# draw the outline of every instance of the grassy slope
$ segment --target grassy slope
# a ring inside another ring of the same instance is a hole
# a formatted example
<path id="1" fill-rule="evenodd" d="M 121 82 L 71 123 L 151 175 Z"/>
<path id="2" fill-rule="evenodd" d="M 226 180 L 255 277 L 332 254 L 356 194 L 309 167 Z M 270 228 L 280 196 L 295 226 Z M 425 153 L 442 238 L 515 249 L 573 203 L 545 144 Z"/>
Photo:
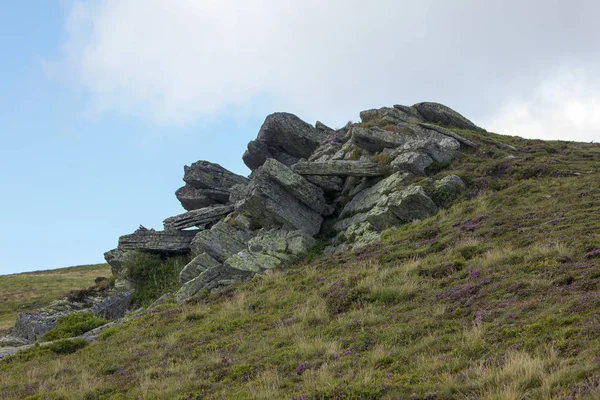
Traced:
<path id="1" fill-rule="evenodd" d="M 0 400 L 44 393 L 50 398 L 227 398 L 296 399 L 379 398 L 600 398 L 600 318 L 600 260 L 592 251 L 600 247 L 600 145 L 534 141 L 469 132 L 460 132 L 483 145 L 477 152 L 465 153 L 442 176 L 452 171 L 467 179 L 471 195 L 429 219 L 386 232 L 382 244 L 360 254 L 318 259 L 242 283 L 228 292 L 207 297 L 195 305 L 179 306 L 170 303 L 105 334 L 100 341 L 69 356 L 40 354 L 27 361 L 18 358 L 0 363 Z M 524 149 L 511 159 L 490 140 L 499 140 Z"/>
<path id="2" fill-rule="evenodd" d="M 21 312 L 32 312 L 47 305 L 52 301 L 60 298 L 67 293 L 73 290 L 86 288 L 93 285 L 96 277 L 102 276 L 107 277 L 111 276 L 110 268 L 106 263 L 97 265 L 81 266 L 50 270 L 0 276 L 0 332 L 13 326 L 17 315 Z"/>

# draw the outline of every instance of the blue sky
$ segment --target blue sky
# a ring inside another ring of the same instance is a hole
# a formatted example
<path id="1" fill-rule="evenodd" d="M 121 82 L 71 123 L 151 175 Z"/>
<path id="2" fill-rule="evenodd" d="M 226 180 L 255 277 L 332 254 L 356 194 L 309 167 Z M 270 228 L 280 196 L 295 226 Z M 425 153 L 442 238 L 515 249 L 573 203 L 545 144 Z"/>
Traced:
<path id="1" fill-rule="evenodd" d="M 594 19 L 599 7 L 592 1 L 576 1 L 576 5 L 534 1 L 527 5 L 514 1 L 411 1 L 381 0 L 368 7 L 356 0 L 239 2 L 234 0 L 163 1 L 158 0 L 34 1 L 4 1 L 0 6 L 0 138 L 0 221 L 0 274 L 103 262 L 103 252 L 115 247 L 119 236 L 134 231 L 139 224 L 159 229 L 164 218 L 183 212 L 173 192 L 182 185 L 183 165 L 207 158 L 243 175 L 248 172 L 240 159 L 248 141 L 254 139 L 266 114 L 276 111 L 290 111 L 312 123 L 318 119 L 335 127 L 356 119 L 361 109 L 422 101 L 444 102 L 490 130 L 529 137 L 587 141 L 600 139 L 600 84 L 597 78 L 600 31 Z"/>

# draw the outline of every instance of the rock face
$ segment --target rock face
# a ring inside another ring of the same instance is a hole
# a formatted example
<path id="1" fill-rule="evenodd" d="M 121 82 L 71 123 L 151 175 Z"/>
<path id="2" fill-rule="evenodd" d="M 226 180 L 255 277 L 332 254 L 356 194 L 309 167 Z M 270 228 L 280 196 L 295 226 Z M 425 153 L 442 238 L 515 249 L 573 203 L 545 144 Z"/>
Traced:
<path id="1" fill-rule="evenodd" d="M 182 286 L 175 296 L 178 302 L 184 302 L 207 291 L 219 290 L 228 285 L 288 264 L 314 246 L 316 234 L 334 235 L 329 241 L 328 254 L 356 250 L 378 241 L 383 230 L 404 223 L 429 217 L 464 191 L 465 185 L 459 177 L 452 175 L 436 181 L 424 177 L 433 163 L 443 166 L 450 163 L 460 150 L 477 148 L 477 144 L 446 127 L 480 130 L 476 125 L 455 111 L 436 103 L 419 103 L 412 106 L 397 105 L 360 112 L 362 122 L 334 130 L 319 122 L 314 127 L 289 113 L 273 113 L 266 118 L 255 140 L 249 142 L 242 161 L 253 171 L 249 178 L 239 176 L 214 163 L 199 161 L 183 168 L 185 185 L 175 195 L 188 212 L 164 219 L 164 231 L 142 229 L 120 238 L 118 248 L 104 254 L 116 277 L 126 276 L 122 263 L 136 251 L 157 253 L 164 257 L 191 252 L 192 260 L 180 273 L 179 280 Z"/>

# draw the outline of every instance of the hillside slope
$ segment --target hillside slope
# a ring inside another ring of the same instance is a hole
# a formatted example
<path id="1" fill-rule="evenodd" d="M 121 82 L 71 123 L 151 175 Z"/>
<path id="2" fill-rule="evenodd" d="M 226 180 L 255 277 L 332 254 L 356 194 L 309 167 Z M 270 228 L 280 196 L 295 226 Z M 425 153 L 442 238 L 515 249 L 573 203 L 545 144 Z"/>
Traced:
<path id="1" fill-rule="evenodd" d="M 80 266 L 0 276 L 0 334 L 13 326 L 18 313 L 34 311 L 49 304 L 52 300 L 57 300 L 72 290 L 83 289 L 93 285 L 96 277 L 109 277 L 111 273 L 108 264 Z"/>
<path id="2" fill-rule="evenodd" d="M 120 326 L 103 331 L 98 341 L 72 354 L 59 354 L 38 347 L 0 362 L 0 399 L 25 398 L 109 399 L 130 398 L 164 399 L 225 398 L 367 399 L 390 398 L 433 399 L 456 398 L 598 398 L 600 394 L 600 208 L 600 144 L 537 141 L 473 131 L 456 130 L 461 135 L 479 144 L 479 149 L 460 153 L 451 165 L 429 170 L 431 177 L 438 178 L 454 173 L 468 184 L 467 194 L 433 217 L 386 231 L 382 242 L 359 253 L 327 257 L 320 255 L 317 245 L 302 262 L 200 298 L 196 304 L 178 305 L 170 301 Z"/>

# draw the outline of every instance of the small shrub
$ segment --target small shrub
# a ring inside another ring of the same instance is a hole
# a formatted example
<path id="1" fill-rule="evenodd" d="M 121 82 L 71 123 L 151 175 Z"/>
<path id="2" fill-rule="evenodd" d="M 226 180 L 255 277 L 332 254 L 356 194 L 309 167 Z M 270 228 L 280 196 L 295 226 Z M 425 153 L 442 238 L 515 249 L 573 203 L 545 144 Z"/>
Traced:
<path id="1" fill-rule="evenodd" d="M 359 160 L 362 155 L 362 152 L 360 148 L 356 147 L 354 147 L 350 154 L 348 158 L 350 160 Z"/>
<path id="2" fill-rule="evenodd" d="M 69 314 L 58 319 L 56 327 L 46 332 L 42 338 L 43 341 L 49 341 L 73 337 L 81 335 L 108 322 L 109 321 L 90 312 L 79 312 L 77 313 Z"/>
<path id="3" fill-rule="evenodd" d="M 348 280 L 341 280 L 334 283 L 323 295 L 325 299 L 328 312 L 331 318 L 348 311 L 355 307 L 359 307 L 365 300 L 369 300 L 369 291 L 365 288 L 356 288 L 356 279 L 350 279 Z"/>
<path id="4" fill-rule="evenodd" d="M 434 161 L 432 164 L 425 168 L 425 172 L 427 176 L 435 175 L 436 174 L 450 167 L 450 163 L 443 163 Z"/>
<path id="5" fill-rule="evenodd" d="M 80 338 L 75 339 L 65 339 L 57 341 L 48 345 L 49 350 L 57 354 L 70 354 L 75 352 L 80 349 L 85 347 L 89 344 L 87 340 Z"/>
<path id="6" fill-rule="evenodd" d="M 377 163 L 383 174 L 386 176 L 391 174 L 391 165 L 390 165 L 392 161 L 391 157 L 389 153 L 382 153 L 375 155 L 372 159 L 373 162 Z"/>
<path id="7" fill-rule="evenodd" d="M 171 257 L 164 260 L 158 255 L 140 252 L 134 255 L 123 262 L 124 269 L 127 269 L 127 278 L 133 282 L 135 288 L 135 292 L 132 301 L 132 307 L 146 307 L 165 293 L 170 291 L 175 292 L 179 286 L 179 274 L 183 268 L 189 261 L 189 257 Z"/>

